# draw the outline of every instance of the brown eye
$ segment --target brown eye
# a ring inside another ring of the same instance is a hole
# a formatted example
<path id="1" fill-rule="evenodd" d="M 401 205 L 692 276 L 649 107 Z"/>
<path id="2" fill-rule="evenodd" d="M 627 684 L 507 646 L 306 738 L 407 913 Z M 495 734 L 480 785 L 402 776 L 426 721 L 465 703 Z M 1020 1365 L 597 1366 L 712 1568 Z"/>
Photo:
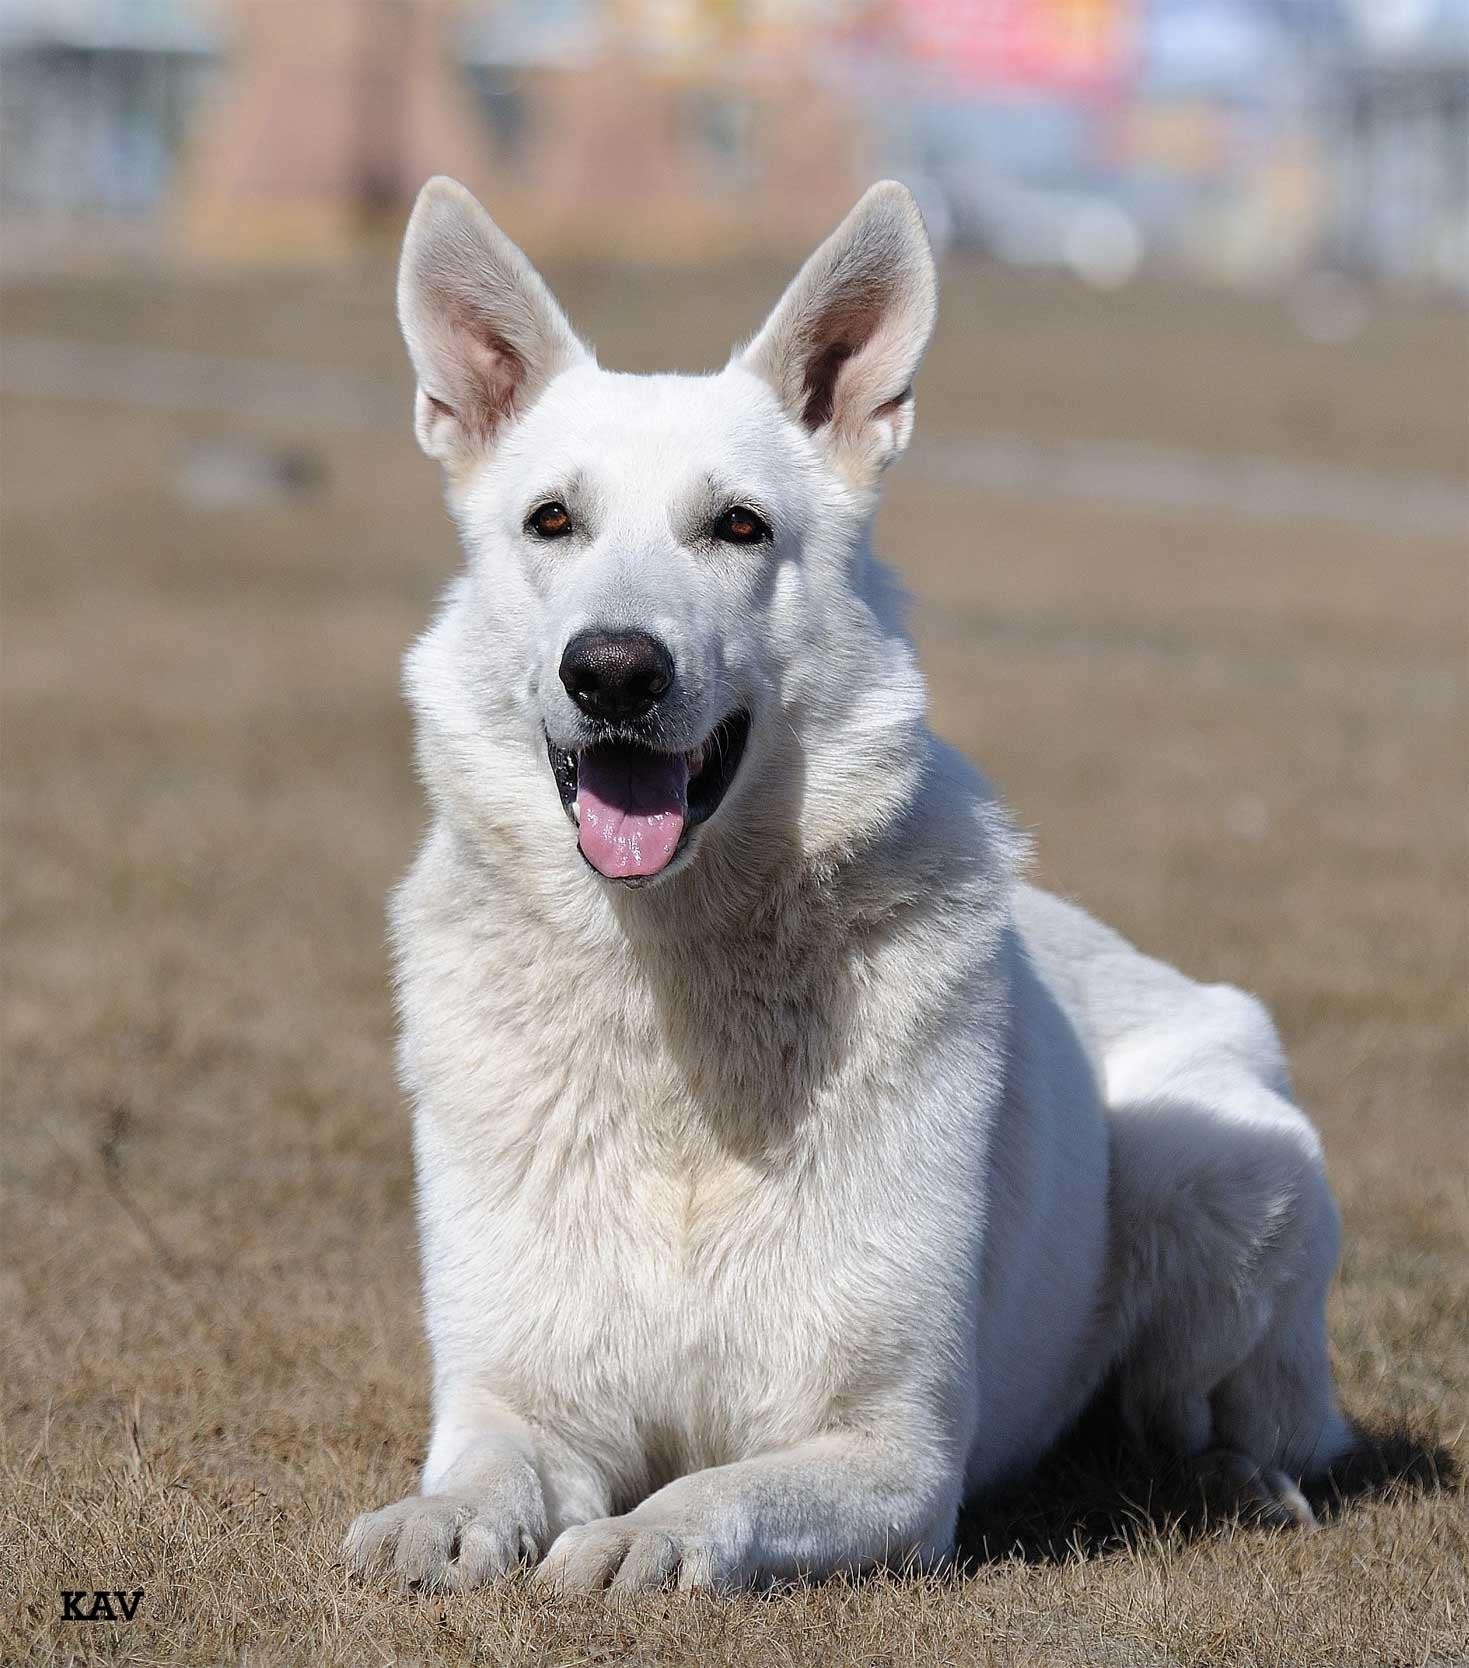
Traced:
<path id="1" fill-rule="evenodd" d="M 712 529 L 714 537 L 728 543 L 746 545 L 767 542 L 772 538 L 771 530 L 761 517 L 748 507 L 736 505 L 726 510 L 715 522 Z"/>
<path id="2" fill-rule="evenodd" d="M 558 501 L 551 501 L 541 505 L 532 512 L 526 523 L 527 529 L 544 539 L 558 539 L 572 532 L 572 522 L 566 507 Z"/>

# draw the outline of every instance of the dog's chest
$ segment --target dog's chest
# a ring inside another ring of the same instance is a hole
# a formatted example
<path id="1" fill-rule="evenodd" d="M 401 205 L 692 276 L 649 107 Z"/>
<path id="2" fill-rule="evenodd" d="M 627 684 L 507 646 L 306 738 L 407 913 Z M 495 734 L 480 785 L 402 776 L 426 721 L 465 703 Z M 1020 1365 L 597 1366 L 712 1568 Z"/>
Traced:
<path id="1" fill-rule="evenodd" d="M 809 1000 L 724 1001 L 682 1016 L 654 991 L 628 982 L 569 990 L 518 978 L 460 981 L 452 994 L 408 990 L 409 1044 L 420 1079 L 419 1154 L 430 1328 L 440 1362 L 448 1354 L 595 1446 L 619 1431 L 617 1464 L 649 1477 L 733 1458 L 784 1430 L 793 1441 L 821 1424 L 830 1396 L 852 1379 L 868 1341 L 833 1317 L 883 1309 L 859 1301 L 883 1276 L 846 1243 L 832 1243 L 830 1224 L 850 1217 L 852 1151 L 833 1168 L 834 1145 L 823 1137 L 843 1066 L 826 1016 Z"/>
<path id="2" fill-rule="evenodd" d="M 568 1435 L 601 1452 L 609 1469 L 639 1488 L 692 1467 L 728 1462 L 785 1430 L 793 1441 L 821 1424 L 826 1390 L 847 1378 L 838 1358 L 861 1348 L 860 1338 L 838 1336 L 831 1317 L 853 1311 L 860 1278 L 820 1236 L 818 1186 L 799 1187 L 791 1171 L 712 1152 L 656 1163 L 640 1138 L 605 1128 L 585 1145 L 543 1145 L 529 1161 L 513 1147 L 460 1158 L 425 1178 L 425 1213 L 449 1224 L 427 1256 L 431 1317 L 438 1310 L 463 1364 Z"/>

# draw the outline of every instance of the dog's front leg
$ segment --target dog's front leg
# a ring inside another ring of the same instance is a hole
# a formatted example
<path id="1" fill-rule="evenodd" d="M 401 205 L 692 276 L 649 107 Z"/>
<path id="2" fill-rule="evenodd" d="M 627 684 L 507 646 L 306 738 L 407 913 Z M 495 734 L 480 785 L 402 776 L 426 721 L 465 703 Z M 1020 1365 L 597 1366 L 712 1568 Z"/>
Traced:
<path id="1" fill-rule="evenodd" d="M 686 1475 L 663 1488 L 626 1515 L 584 1523 L 563 1531 L 537 1572 L 537 1580 L 565 1593 L 609 1590 L 614 1597 L 672 1584 L 684 1589 L 729 1589 L 760 1580 L 822 1575 L 882 1565 L 927 1564 L 950 1551 L 961 1490 L 960 1468 L 934 1446 L 855 1432 L 833 1432 L 776 1453 Z"/>
<path id="2" fill-rule="evenodd" d="M 450 1397 L 437 1420 L 420 1493 L 359 1517 L 349 1527 L 341 1552 L 347 1566 L 361 1575 L 387 1574 L 406 1585 L 458 1591 L 485 1584 L 520 1565 L 534 1563 L 551 1543 L 553 1527 L 607 1510 L 606 1496 L 589 1481 L 571 1474 L 551 1443 L 499 1401 L 477 1395 Z"/>

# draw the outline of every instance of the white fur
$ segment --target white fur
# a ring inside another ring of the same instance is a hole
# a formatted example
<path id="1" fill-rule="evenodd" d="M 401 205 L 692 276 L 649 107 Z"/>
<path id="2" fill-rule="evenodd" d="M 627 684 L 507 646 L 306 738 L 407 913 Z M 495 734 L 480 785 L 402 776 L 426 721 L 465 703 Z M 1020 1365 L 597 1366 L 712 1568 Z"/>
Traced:
<path id="1" fill-rule="evenodd" d="M 912 199 L 891 183 L 874 189 L 802 272 L 753 346 L 716 376 L 635 378 L 598 369 L 525 261 L 459 186 L 429 184 L 408 233 L 401 300 L 426 449 L 445 459 L 468 566 L 407 665 L 433 827 L 394 904 L 405 1081 L 413 1102 L 435 1427 L 419 1495 L 357 1520 L 345 1545 L 350 1562 L 440 1587 L 474 1585 L 529 1559 L 559 1588 L 728 1585 L 945 1555 L 963 1497 L 1039 1459 L 1114 1371 L 1138 1434 L 1186 1456 L 1236 1449 L 1279 1499 L 1348 1444 L 1327 1369 L 1322 1308 L 1337 1253 L 1337 1222 L 1314 1131 L 1292 1102 L 1269 1018 L 1239 991 L 1192 984 L 1069 906 L 1020 883 L 1018 839 L 981 776 L 933 737 L 895 586 L 868 546 L 877 479 L 911 429 L 910 384 L 934 315 L 932 265 Z M 575 748 L 584 722 L 555 675 L 568 637 L 586 626 L 634 625 L 662 636 L 679 669 L 660 721 L 669 748 L 695 748 L 735 705 L 753 715 L 748 750 L 725 802 L 664 875 L 636 889 L 603 880 L 581 861 L 546 760 L 545 737 Z M 761 509 L 776 537 L 760 548 L 709 547 L 696 532 L 729 495 Z M 540 545 L 523 529 L 530 508 L 552 496 L 570 506 L 579 537 Z"/>

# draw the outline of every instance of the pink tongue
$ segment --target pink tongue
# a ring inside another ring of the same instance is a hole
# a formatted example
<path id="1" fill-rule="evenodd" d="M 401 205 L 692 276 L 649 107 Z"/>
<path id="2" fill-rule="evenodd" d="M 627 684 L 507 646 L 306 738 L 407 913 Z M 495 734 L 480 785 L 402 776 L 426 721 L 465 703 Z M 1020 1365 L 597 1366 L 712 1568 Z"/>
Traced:
<path id="1" fill-rule="evenodd" d="M 578 757 L 579 843 L 582 853 L 601 874 L 611 879 L 655 875 L 672 860 L 684 828 L 689 767 L 684 756 L 656 754 L 639 748 L 601 747 L 584 751 Z"/>

